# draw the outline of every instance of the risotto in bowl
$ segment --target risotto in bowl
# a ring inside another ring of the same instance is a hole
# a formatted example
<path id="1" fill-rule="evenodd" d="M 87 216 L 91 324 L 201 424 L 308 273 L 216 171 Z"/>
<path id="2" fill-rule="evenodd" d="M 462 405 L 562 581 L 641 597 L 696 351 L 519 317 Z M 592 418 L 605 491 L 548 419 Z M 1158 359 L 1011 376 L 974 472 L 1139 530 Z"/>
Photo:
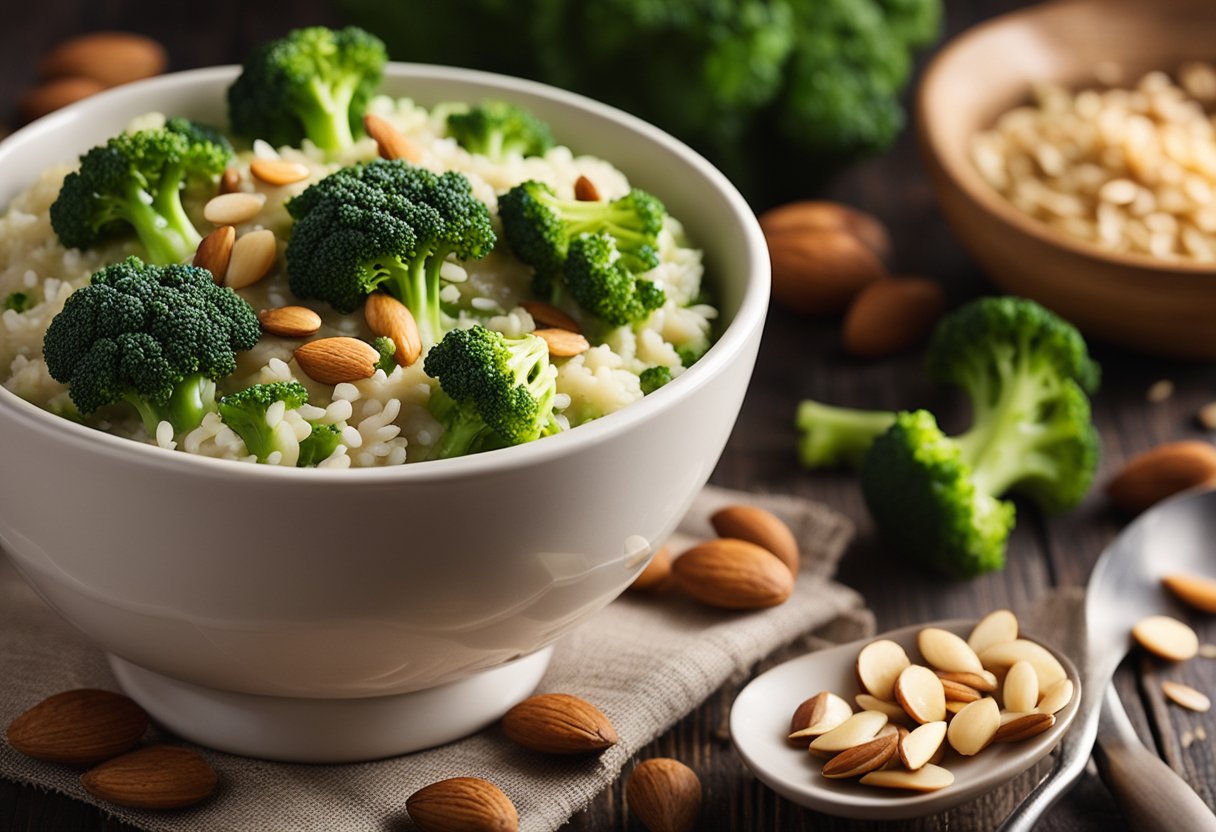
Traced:
<path id="1" fill-rule="evenodd" d="M 231 66 L 180 73 L 113 90 L 36 122 L 0 144 L 0 380 L 0 447 L 7 465 L 0 489 L 0 544 L 42 597 L 105 650 L 119 683 L 161 722 L 188 739 L 239 753 L 305 762 L 369 759 L 439 744 L 479 729 L 532 691 L 557 638 L 613 599 L 640 570 L 706 481 L 730 433 L 754 364 L 767 303 L 770 268 L 751 210 L 722 175 L 682 144 L 632 117 L 561 90 L 480 72 L 391 63 L 366 105 L 369 133 L 334 152 L 305 142 L 235 141 L 211 185 L 186 183 L 180 205 L 202 245 L 183 229 L 180 261 L 107 215 L 95 239 L 79 244 L 79 209 L 55 206 L 86 176 L 84 155 L 114 138 L 196 123 L 229 130 L 228 92 L 240 70 Z M 472 146 L 450 125 L 483 102 L 507 102 L 536 118 L 552 139 L 530 149 Z M 541 209 L 565 214 L 560 264 L 547 260 L 553 224 L 529 224 Z M 515 389 L 489 383 L 476 361 L 492 363 L 496 380 L 516 372 Z M 182 338 L 208 359 L 181 364 Z M 589 222 L 587 211 L 606 204 L 618 213 Z M 129 366 L 135 349 L 160 361 Z"/>

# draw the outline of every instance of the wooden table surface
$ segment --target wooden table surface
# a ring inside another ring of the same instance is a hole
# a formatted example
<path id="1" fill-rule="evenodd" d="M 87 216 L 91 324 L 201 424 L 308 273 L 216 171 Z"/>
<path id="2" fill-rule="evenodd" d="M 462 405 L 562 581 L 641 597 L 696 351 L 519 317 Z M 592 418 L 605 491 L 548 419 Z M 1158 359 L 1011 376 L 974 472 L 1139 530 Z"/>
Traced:
<path id="1" fill-rule="evenodd" d="M 1095 559 L 1127 520 L 1107 507 L 1098 488 L 1080 508 L 1062 517 L 1043 518 L 1022 506 L 1005 571 L 969 581 L 951 581 L 906 565 L 875 541 L 854 476 L 841 473 L 805 473 L 795 465 L 793 415 L 797 401 L 807 396 L 845 405 L 890 408 L 929 406 L 949 421 L 962 415 L 956 396 L 931 386 L 920 371 L 921 354 L 865 363 L 842 355 L 837 324 L 805 321 L 775 307 L 771 312 L 752 385 L 735 430 L 712 480 L 717 484 L 756 491 L 792 493 L 824 502 L 855 520 L 859 536 L 842 564 L 839 579 L 865 594 L 882 630 L 936 618 L 977 615 L 1000 606 L 1024 609 L 1050 587 L 1084 585 Z M 211 0 L 205 9 L 143 1 L 44 0 L 9 5 L 0 52 L 0 114 L 34 78 L 37 56 L 62 38 L 93 29 L 129 29 L 159 37 L 169 48 L 174 69 L 237 61 L 250 47 L 297 24 L 337 22 L 321 0 L 299 0 L 291 6 Z M 1093 405 L 1104 445 L 1100 484 L 1129 456 L 1163 441 L 1208 437 L 1193 421 L 1197 407 L 1216 398 L 1216 366 L 1157 360 L 1095 344 L 1094 351 L 1104 368 L 1104 384 Z M 887 222 L 894 238 L 896 271 L 941 278 L 955 302 L 991 290 L 942 220 L 909 131 L 891 153 L 859 166 L 838 180 L 825 195 L 871 211 Z M 706 795 L 700 830 L 862 830 L 894 827 L 845 821 L 808 812 L 776 796 L 752 777 L 730 747 L 723 728 L 737 686 L 728 686 L 638 755 L 677 757 L 700 772 Z M 1216 807 L 1216 721 L 1163 703 L 1152 666 L 1128 662 L 1118 680 L 1127 708 L 1143 739 L 1196 788 L 1208 804 Z M 87 805 L 0 780 L 0 830 L 130 831 Z M 1099 779 L 1091 772 L 1039 825 L 1044 832 L 1122 829 L 1120 814 Z M 1032 783 L 1027 775 L 1004 789 L 952 812 L 897 826 L 909 830 L 991 830 Z M 642 828 L 624 809 L 620 781 L 570 824 L 570 829 L 597 832 Z M 948 1 L 948 34 L 1021 3 L 992 0 Z M 1197 660 L 1184 671 L 1193 685 L 1216 690 L 1216 662 Z M 1174 384 L 1173 396 L 1157 403 L 1146 399 L 1148 387 L 1165 378 Z M 1209 739 L 1182 748 L 1182 731 L 1205 725 Z M 1216 626 L 1209 626 L 1203 640 L 1216 641 Z"/>

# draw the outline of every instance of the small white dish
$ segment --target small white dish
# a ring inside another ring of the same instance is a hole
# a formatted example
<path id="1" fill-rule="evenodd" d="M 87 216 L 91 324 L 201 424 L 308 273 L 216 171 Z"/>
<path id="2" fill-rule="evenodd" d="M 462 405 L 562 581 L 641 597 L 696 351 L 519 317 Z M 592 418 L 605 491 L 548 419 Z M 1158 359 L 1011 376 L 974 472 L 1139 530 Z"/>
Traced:
<path id="1" fill-rule="evenodd" d="M 884 820 L 907 819 L 944 811 L 973 799 L 1013 778 L 1047 755 L 1059 742 L 1077 712 L 1082 691 L 1078 672 L 1068 657 L 1031 635 L 1025 636 L 1042 644 L 1061 662 L 1074 686 L 1074 697 L 1057 715 L 1053 728 L 1025 742 L 993 744 L 975 757 L 964 758 L 950 751 L 942 765 L 955 774 L 954 784 L 936 792 L 918 793 L 864 786 L 855 780 L 828 780 L 819 773 L 825 761 L 787 742 L 790 720 L 799 703 L 825 689 L 843 696 L 856 711 L 855 695 L 861 692 L 853 665 L 862 646 L 882 637 L 901 644 L 915 663 L 920 655 L 916 645 L 916 634 L 926 627 L 940 627 L 966 638 L 976 621 L 957 619 L 915 625 L 802 656 L 771 669 L 753 680 L 736 698 L 729 717 L 733 743 L 745 763 L 762 782 L 792 802 L 828 814 L 857 819 Z"/>

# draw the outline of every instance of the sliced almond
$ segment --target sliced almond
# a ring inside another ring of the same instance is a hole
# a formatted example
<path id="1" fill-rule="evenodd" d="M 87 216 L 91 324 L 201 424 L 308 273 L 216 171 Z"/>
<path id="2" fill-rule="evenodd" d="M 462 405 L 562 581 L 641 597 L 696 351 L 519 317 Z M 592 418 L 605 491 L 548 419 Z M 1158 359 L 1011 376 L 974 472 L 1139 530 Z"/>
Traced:
<path id="1" fill-rule="evenodd" d="M 758 506 L 735 504 L 723 508 L 714 513 L 709 519 L 718 536 L 744 539 L 761 546 L 774 554 L 795 574 L 799 572 L 800 556 L 797 540 L 788 526 L 774 514 Z"/>
<path id="2" fill-rule="evenodd" d="M 1210 710 L 1211 704 L 1209 697 L 1200 691 L 1187 685 L 1171 681 L 1164 681 L 1161 686 L 1164 693 L 1170 700 L 1183 707 L 1198 712 L 1206 712 Z"/>
<path id="3" fill-rule="evenodd" d="M 283 186 L 296 183 L 307 179 L 310 174 L 309 168 L 302 163 L 281 159 L 271 159 L 255 158 L 249 165 L 251 176 L 267 184 L 274 186 Z"/>
<path id="4" fill-rule="evenodd" d="M 917 644 L 926 662 L 935 669 L 950 672 L 962 672 L 979 673 L 984 669 L 974 650 L 963 639 L 951 632 L 938 628 L 925 628 L 918 633 Z"/>
<path id="5" fill-rule="evenodd" d="M 364 305 L 364 314 L 369 328 L 375 335 L 390 338 L 396 347 L 394 359 L 398 365 L 405 367 L 411 366 L 422 355 L 422 343 L 416 320 L 408 307 L 392 296 L 379 292 L 368 295 Z"/>
<path id="6" fill-rule="evenodd" d="M 987 697 L 968 704 L 952 718 L 949 724 L 947 738 L 952 748 L 963 756 L 974 756 L 990 744 L 1000 727 L 1000 710 L 994 698 Z"/>
<path id="7" fill-rule="evenodd" d="M 896 754 L 898 743 L 898 732 L 878 736 L 873 740 L 845 750 L 833 757 L 822 769 L 823 776 L 832 779 L 838 779 L 858 777 L 881 768 Z"/>
<path id="8" fill-rule="evenodd" d="M 238 238 L 233 247 L 229 264 L 224 281 L 224 285 L 234 289 L 241 289 L 257 283 L 267 275 L 277 260 L 277 241 L 273 232 L 267 229 L 261 229 L 244 234 Z"/>
<path id="9" fill-rule="evenodd" d="M 1018 661 L 1026 660 L 1035 668 L 1040 690 L 1046 690 L 1068 675 L 1058 660 L 1045 647 L 1026 639 L 1017 639 L 1013 641 L 1001 643 L 987 649 L 980 657 L 985 668 L 991 671 L 1006 670 Z"/>
<path id="10" fill-rule="evenodd" d="M 904 649 L 895 642 L 885 639 L 872 642 L 861 649 L 856 662 L 856 674 L 861 685 L 866 692 L 885 701 L 893 701 L 895 681 L 903 670 L 911 664 Z"/>
<path id="11" fill-rule="evenodd" d="M 216 225 L 239 225 L 253 220 L 262 210 L 267 199 L 264 194 L 235 191 L 218 195 L 207 202 L 204 207 L 204 219 Z"/>
<path id="12" fill-rule="evenodd" d="M 993 742 L 1018 742 L 1037 735 L 1051 728 L 1055 723 L 1055 715 L 1035 712 L 1016 714 L 1010 719 L 1002 721 L 993 738 Z"/>
<path id="13" fill-rule="evenodd" d="M 575 199 L 579 201 L 599 201 L 601 198 L 600 193 L 594 182 L 584 175 L 580 175 L 576 181 L 574 187 L 574 191 Z"/>
<path id="14" fill-rule="evenodd" d="M 872 772 L 863 776 L 859 782 L 865 785 L 884 788 L 901 789 L 919 792 L 932 792 L 948 787 L 954 782 L 954 775 L 946 769 L 930 763 L 915 771 L 901 771 L 896 769 Z"/>
<path id="15" fill-rule="evenodd" d="M 387 160 L 400 159 L 415 164 L 422 160 L 423 153 L 419 146 L 401 133 L 390 123 L 382 117 L 369 113 L 364 115 L 364 126 L 367 133 L 377 144 L 379 156 Z"/>
<path id="16" fill-rule="evenodd" d="M 855 701 L 861 710 L 871 710 L 878 711 L 887 715 L 888 719 L 895 722 L 912 725 L 916 724 L 903 708 L 895 702 L 884 701 L 868 694 L 860 694 L 855 697 Z"/>
<path id="17" fill-rule="evenodd" d="M 263 330 L 272 335 L 287 338 L 309 337 L 318 331 L 322 322 L 320 315 L 313 310 L 300 306 L 285 306 L 259 311 L 258 316 Z"/>
<path id="18" fill-rule="evenodd" d="M 230 165 L 223 172 L 220 178 L 219 187 L 219 194 L 223 195 L 240 191 L 241 178 L 239 169 Z"/>
<path id="19" fill-rule="evenodd" d="M 843 724 L 853 713 L 852 708 L 843 698 L 831 692 L 823 691 L 799 704 L 791 720 L 789 739 L 801 747 L 804 743 L 796 741 L 806 737 L 819 736 Z"/>
<path id="20" fill-rule="evenodd" d="M 976 689 L 966 685 L 939 677 L 944 691 L 946 701 L 960 701 L 965 703 L 977 700 L 981 698 L 981 693 Z"/>
<path id="21" fill-rule="evenodd" d="M 1186 603 L 1204 612 L 1211 613 L 1216 613 L 1216 579 L 1192 574 L 1177 573 L 1164 576 L 1161 581 L 1167 588 Z"/>
<path id="22" fill-rule="evenodd" d="M 1010 667 L 1005 679 L 1003 689 L 1003 702 L 1006 709 L 1017 712 L 1030 712 L 1035 710 L 1039 699 L 1038 677 L 1034 668 L 1028 661 L 1023 660 L 1015 663 Z"/>
<path id="23" fill-rule="evenodd" d="M 215 230 L 202 239 L 193 259 L 193 265 L 206 269 L 211 272 L 214 281 L 218 284 L 222 283 L 228 268 L 237 233 L 232 225 L 225 225 Z"/>
<path id="24" fill-rule="evenodd" d="M 979 673 L 955 673 L 943 671 L 935 671 L 939 678 L 945 681 L 954 682 L 984 693 L 992 693 L 998 689 L 998 680 L 992 672 L 984 670 Z"/>
<path id="25" fill-rule="evenodd" d="M 959 712 L 965 707 L 972 703 L 956 700 L 948 700 L 945 704 L 947 715 L 947 721 Z"/>
<path id="26" fill-rule="evenodd" d="M 582 334 L 559 328 L 545 328 L 535 330 L 533 334 L 543 339 L 548 346 L 550 357 L 568 357 L 580 354 L 590 348 L 589 342 Z"/>
<path id="27" fill-rule="evenodd" d="M 1199 641 L 1196 632 L 1183 622 L 1169 616 L 1158 615 L 1143 618 L 1132 628 L 1132 635 L 1140 645 L 1150 652 L 1162 658 L 1172 661 L 1183 661 L 1193 658 L 1198 652 Z"/>
<path id="28" fill-rule="evenodd" d="M 927 765 L 944 743 L 948 727 L 946 721 L 936 721 L 922 724 L 902 738 L 898 747 L 898 755 L 904 766 L 911 771 L 915 771 Z"/>
<path id="29" fill-rule="evenodd" d="M 967 643 L 976 654 L 981 654 L 992 646 L 1017 639 L 1019 630 L 1018 620 L 1012 612 L 1006 609 L 1002 609 L 990 613 L 978 622 L 967 639 Z"/>
<path id="30" fill-rule="evenodd" d="M 519 305 L 527 311 L 538 327 L 547 328 L 556 328 L 568 330 L 572 332 L 582 332 L 576 321 L 562 310 L 546 302 L 533 300 L 521 301 Z"/>
<path id="31" fill-rule="evenodd" d="M 309 342 L 294 350 L 294 358 L 307 375 L 320 383 L 334 385 L 344 382 L 351 382 L 370 377 L 376 373 L 376 365 L 380 359 L 380 353 L 368 343 L 358 339 L 347 337 L 330 337 Z"/>
<path id="32" fill-rule="evenodd" d="M 894 688 L 895 697 L 906 712 L 919 723 L 924 723 L 944 720 L 946 714 L 944 689 L 941 680 L 928 668 L 918 665 L 911 665 L 903 670 L 897 679 Z"/>
<path id="33" fill-rule="evenodd" d="M 1070 679 L 1065 678 L 1052 685 L 1042 696 L 1036 709 L 1038 712 L 1055 714 L 1066 706 L 1073 699 L 1074 687 Z"/>
<path id="34" fill-rule="evenodd" d="M 863 711 L 854 714 L 839 726 L 817 737 L 809 746 L 809 750 L 823 752 L 839 752 L 872 740 L 887 722 L 887 715 L 873 711 Z"/>

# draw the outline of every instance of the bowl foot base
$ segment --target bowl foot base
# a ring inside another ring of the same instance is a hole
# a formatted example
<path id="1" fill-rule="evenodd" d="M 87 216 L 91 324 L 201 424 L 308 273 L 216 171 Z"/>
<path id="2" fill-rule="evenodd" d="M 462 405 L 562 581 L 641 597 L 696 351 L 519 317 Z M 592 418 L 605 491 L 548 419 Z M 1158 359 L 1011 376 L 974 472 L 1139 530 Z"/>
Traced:
<path id="1" fill-rule="evenodd" d="M 437 746 L 466 736 L 494 722 L 511 707 L 532 693 L 546 669 L 552 653 L 551 647 L 510 663 L 434 688 L 383 697 L 334 699 L 264 696 L 208 688 L 166 677 L 111 655 L 107 659 L 121 687 L 160 724 L 186 740 L 237 755 L 292 762 L 333 763 L 374 760 Z"/>

